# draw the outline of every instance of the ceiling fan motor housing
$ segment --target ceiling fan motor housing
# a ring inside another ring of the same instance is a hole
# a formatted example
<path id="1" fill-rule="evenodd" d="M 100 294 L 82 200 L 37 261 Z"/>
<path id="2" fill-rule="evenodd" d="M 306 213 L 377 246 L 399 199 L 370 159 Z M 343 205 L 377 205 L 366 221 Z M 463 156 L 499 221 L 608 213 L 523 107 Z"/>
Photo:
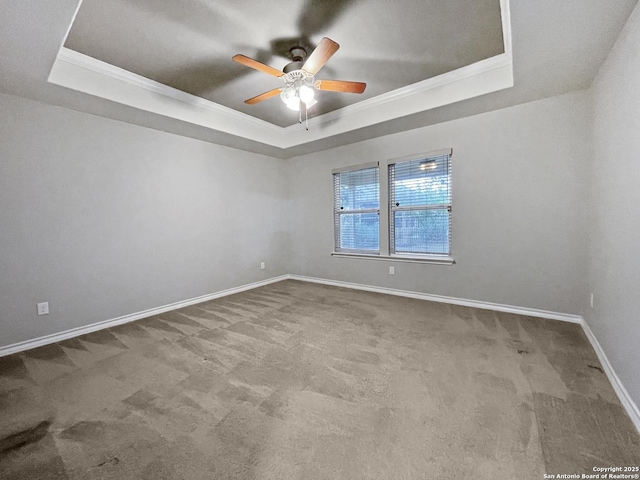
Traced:
<path id="1" fill-rule="evenodd" d="M 288 73 L 296 70 L 300 70 L 304 64 L 307 56 L 306 50 L 303 47 L 297 46 L 290 49 L 290 54 L 292 61 L 284 67 L 283 72 Z"/>

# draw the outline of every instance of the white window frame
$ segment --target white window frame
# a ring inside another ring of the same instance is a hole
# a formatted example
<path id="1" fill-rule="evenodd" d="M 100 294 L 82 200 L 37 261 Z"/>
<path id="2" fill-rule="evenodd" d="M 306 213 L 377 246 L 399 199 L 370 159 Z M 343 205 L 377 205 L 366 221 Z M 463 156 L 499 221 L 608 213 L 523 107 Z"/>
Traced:
<path id="1" fill-rule="evenodd" d="M 379 165 L 380 197 L 379 224 L 379 253 L 334 250 L 336 245 L 330 255 L 337 257 L 371 259 L 375 260 L 412 263 L 422 263 L 446 265 L 452 265 L 456 264 L 453 254 L 454 246 L 453 227 L 450 223 L 449 243 L 450 249 L 450 254 L 422 254 L 392 253 L 390 246 L 390 215 L 392 211 L 390 204 L 389 187 L 389 165 L 406 161 L 448 155 L 452 157 L 454 151 L 450 148 L 421 153 L 360 165 L 351 166 L 333 170 L 332 174 L 337 172 L 348 171 Z M 453 194 L 449 206 L 450 214 L 453 210 Z M 335 236 L 335 196 L 334 198 L 334 240 Z M 454 217 L 450 217 L 451 224 Z M 451 177 L 451 164 L 449 173 Z"/>
<path id="2" fill-rule="evenodd" d="M 334 190 L 333 200 L 334 208 L 334 253 L 370 255 L 379 255 L 380 250 L 376 251 L 372 250 L 362 250 L 339 248 L 340 243 L 341 245 L 340 216 L 345 215 L 376 213 L 378 216 L 378 237 L 380 237 L 380 208 L 349 210 L 343 210 L 340 204 L 340 189 L 338 185 L 339 174 L 374 168 L 378 168 L 378 187 L 380 190 L 380 166 L 378 161 L 364 164 L 342 168 L 332 170 Z M 378 201 L 381 202 L 381 197 Z"/>
<path id="3" fill-rule="evenodd" d="M 389 203 L 389 251 L 391 255 L 406 256 L 422 256 L 449 257 L 451 252 L 451 214 L 452 210 L 451 201 L 451 154 L 447 151 L 436 155 L 432 154 L 415 157 L 413 155 L 410 159 L 397 160 L 388 163 L 388 181 Z M 448 189 L 449 197 L 448 202 L 439 204 L 403 205 L 399 205 L 395 193 L 395 187 L 393 181 L 395 177 L 395 166 L 402 163 L 419 161 L 422 162 L 433 162 L 446 157 L 446 171 L 448 178 Z M 402 251 L 398 252 L 395 243 L 396 238 L 395 231 L 395 212 L 404 212 L 429 211 L 446 210 L 448 213 L 448 222 L 447 241 L 448 251 L 443 253 L 427 252 L 410 252 Z"/>

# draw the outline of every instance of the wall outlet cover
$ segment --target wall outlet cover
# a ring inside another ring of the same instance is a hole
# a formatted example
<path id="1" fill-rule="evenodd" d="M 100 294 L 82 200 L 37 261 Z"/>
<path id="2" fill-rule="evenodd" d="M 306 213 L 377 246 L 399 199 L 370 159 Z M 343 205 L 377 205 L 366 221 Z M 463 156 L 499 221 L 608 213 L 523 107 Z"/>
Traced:
<path id="1" fill-rule="evenodd" d="M 37 311 L 39 316 L 41 315 L 45 315 L 49 314 L 49 306 L 48 302 L 37 303 Z"/>

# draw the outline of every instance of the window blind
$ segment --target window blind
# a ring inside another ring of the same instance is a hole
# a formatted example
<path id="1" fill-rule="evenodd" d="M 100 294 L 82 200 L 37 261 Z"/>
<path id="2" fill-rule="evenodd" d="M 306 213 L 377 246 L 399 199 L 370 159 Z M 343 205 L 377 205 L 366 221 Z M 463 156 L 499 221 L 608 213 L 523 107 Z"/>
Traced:
<path id="1" fill-rule="evenodd" d="M 334 223 L 335 251 L 348 251 L 374 253 L 379 252 L 379 208 L 380 204 L 379 167 L 375 166 L 348 171 L 342 171 L 334 173 Z"/>
<path id="2" fill-rule="evenodd" d="M 451 240 L 451 154 L 445 154 L 437 156 L 429 157 L 389 164 L 389 199 L 390 253 L 396 253 L 449 255 Z"/>

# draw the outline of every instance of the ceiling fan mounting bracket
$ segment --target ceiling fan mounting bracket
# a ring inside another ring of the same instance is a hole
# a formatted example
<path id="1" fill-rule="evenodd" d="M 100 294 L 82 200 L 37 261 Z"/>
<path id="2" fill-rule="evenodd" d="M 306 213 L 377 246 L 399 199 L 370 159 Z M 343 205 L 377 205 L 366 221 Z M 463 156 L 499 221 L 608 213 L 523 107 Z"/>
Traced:
<path id="1" fill-rule="evenodd" d="M 301 46 L 293 46 L 289 51 L 290 58 L 295 62 L 304 62 L 307 56 L 307 52 L 305 48 Z"/>
<path id="2" fill-rule="evenodd" d="M 305 62 L 307 57 L 307 52 L 305 48 L 300 46 L 295 46 L 289 49 L 289 55 L 292 61 L 284 67 L 283 72 L 286 74 L 301 69 Z"/>

